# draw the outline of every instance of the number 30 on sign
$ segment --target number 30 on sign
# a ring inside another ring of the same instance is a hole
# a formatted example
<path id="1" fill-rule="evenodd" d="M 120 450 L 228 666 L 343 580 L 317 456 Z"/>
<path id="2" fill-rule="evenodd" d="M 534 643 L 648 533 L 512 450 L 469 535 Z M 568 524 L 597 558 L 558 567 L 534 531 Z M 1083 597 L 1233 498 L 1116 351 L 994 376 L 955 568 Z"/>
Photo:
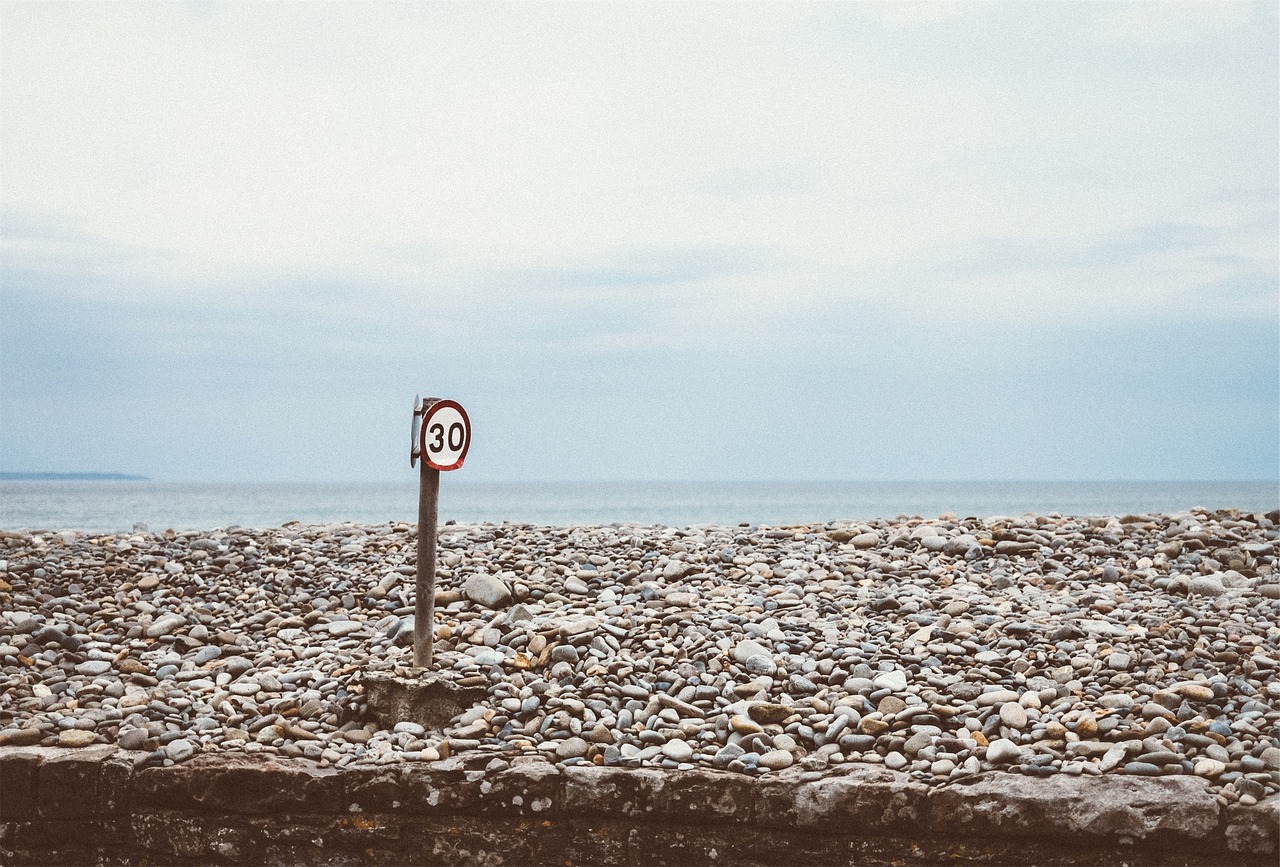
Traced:
<path id="1" fill-rule="evenodd" d="M 429 468 L 441 471 L 457 470 L 462 466 L 470 444 L 471 434 L 468 415 L 461 405 L 451 400 L 435 400 L 428 398 L 420 408 L 415 407 L 411 465 L 420 457 Z"/>

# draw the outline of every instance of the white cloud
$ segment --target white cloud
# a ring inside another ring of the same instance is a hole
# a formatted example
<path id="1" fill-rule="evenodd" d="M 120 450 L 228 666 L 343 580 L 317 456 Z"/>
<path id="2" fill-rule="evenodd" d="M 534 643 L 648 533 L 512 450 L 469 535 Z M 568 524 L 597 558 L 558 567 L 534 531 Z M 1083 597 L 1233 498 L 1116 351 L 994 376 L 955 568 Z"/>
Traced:
<path id="1" fill-rule="evenodd" d="M 1203 38 L 1220 40 L 1222 56 L 1205 58 L 1213 75 L 1185 74 L 1180 59 L 1131 66 L 1122 54 L 1099 58 L 1047 45 L 1035 65 L 1023 66 L 1026 36 L 991 4 L 540 6 L 257 5 L 145 6 L 9 3 L 4 7 L 1 153 L 6 223 L 36 220 L 58 230 L 5 241 L 8 267 L 41 270 L 83 255 L 84 292 L 243 294 L 302 279 L 359 282 L 386 308 L 402 307 L 425 292 L 456 302 L 547 291 L 484 277 L 507 270 L 590 267 L 632 252 L 737 248 L 767 251 L 768 271 L 711 275 L 682 283 L 662 332 L 728 339 L 767 332 L 779 307 L 870 300 L 909 313 L 917 302 L 963 314 L 975 296 L 992 316 L 1026 316 L 1028 296 L 1061 292 L 1060 265 L 1031 268 L 1014 284 L 975 286 L 940 274 L 904 301 L 892 287 L 998 239 L 1033 250 L 1170 222 L 1212 224 L 1221 219 L 1202 203 L 1226 188 L 1275 191 L 1274 85 L 1232 67 L 1232 34 L 1248 24 L 1235 4 L 1081 6 L 1112 36 L 1213 17 Z M 1078 304 L 1154 310 L 1207 277 L 1174 253 L 1160 253 L 1125 274 L 1102 264 L 1070 280 Z M 1248 229 L 1220 241 L 1217 254 L 1274 268 L 1274 207 L 1262 201 L 1229 218 Z M 1008 56 L 969 56 L 967 43 L 992 39 Z M 1036 316 L 1061 315 L 1053 305 L 1031 305 Z"/>
<path id="2" fill-rule="evenodd" d="M 1151 44 L 1192 42 L 1218 31 L 1246 26 L 1260 6 L 1275 8 L 1273 3 L 1258 3 L 1253 0 L 1109 0 L 1092 4 L 1096 12 L 1095 33 L 1100 39 Z"/>
<path id="3" fill-rule="evenodd" d="M 964 14 L 981 14 L 991 9 L 993 4 L 984 0 L 895 0 L 879 0 L 869 4 L 886 24 L 901 26 L 912 26 L 937 24 Z"/>

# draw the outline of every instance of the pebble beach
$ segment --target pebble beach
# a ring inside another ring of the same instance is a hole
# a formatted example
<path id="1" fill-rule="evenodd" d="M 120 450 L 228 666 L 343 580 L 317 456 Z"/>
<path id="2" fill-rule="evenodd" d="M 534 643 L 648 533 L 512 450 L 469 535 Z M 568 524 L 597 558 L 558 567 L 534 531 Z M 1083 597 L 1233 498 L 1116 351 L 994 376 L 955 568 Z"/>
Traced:
<path id="1" fill-rule="evenodd" d="M 1253 804 L 1280 790 L 1280 513 L 1194 510 L 1172 514 L 908 518 L 786 526 L 717 526 L 452 524 L 441 527 L 436 595 L 436 669 L 486 697 L 436 732 L 409 721 L 381 728 L 365 704 L 363 678 L 373 674 L 411 674 L 416 530 L 406 523 L 91 534 L 71 531 L 0 531 L 0 745 L 120 746 L 143 764 L 174 764 L 204 753 L 256 753 L 312 759 L 322 767 L 436 761 L 469 752 L 490 756 L 492 769 L 535 756 L 557 764 L 713 768 L 763 776 L 793 766 L 818 773 L 844 763 L 875 763 L 940 787 L 983 773 L 1201 777 L 1222 804 Z"/>

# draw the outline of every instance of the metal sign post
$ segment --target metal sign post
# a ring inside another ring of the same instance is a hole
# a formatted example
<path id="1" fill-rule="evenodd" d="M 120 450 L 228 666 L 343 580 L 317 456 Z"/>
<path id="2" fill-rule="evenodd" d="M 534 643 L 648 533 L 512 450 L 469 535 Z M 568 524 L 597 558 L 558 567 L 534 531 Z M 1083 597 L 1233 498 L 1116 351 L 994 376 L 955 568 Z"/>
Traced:
<path id="1" fill-rule="evenodd" d="M 456 401 L 431 398 L 420 400 L 415 397 L 411 438 L 411 466 L 421 459 L 418 522 L 414 646 L 414 669 L 425 669 L 433 666 L 434 624 L 434 593 L 436 566 L 439 478 L 441 471 L 455 470 L 461 467 L 469 448 L 471 436 L 469 419 L 465 410 Z"/>

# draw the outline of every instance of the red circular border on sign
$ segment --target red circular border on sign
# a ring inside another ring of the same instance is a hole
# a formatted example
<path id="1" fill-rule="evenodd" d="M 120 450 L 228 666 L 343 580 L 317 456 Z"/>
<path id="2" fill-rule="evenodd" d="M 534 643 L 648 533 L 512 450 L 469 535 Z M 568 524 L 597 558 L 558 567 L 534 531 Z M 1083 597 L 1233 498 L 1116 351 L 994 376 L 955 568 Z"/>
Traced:
<path id="1" fill-rule="evenodd" d="M 437 401 L 431 405 L 423 415 L 419 435 L 419 458 L 430 468 L 440 471 L 449 471 L 461 468 L 469 449 L 471 438 L 471 429 L 469 417 L 465 409 L 455 401 L 446 399 Z M 466 437 L 457 461 L 450 465 L 438 465 L 428 458 L 429 453 L 426 447 L 426 433 L 429 421 L 437 411 L 445 408 L 452 408 L 458 411 L 466 424 Z"/>

